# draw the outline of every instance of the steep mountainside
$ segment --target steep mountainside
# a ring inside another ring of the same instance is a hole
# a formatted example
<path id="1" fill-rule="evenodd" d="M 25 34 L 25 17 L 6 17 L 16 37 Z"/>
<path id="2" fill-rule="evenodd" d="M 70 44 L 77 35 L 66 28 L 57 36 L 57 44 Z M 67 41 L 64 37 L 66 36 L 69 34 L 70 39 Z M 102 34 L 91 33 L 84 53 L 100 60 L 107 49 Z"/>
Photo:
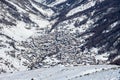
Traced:
<path id="1" fill-rule="evenodd" d="M 84 65 L 91 64 L 89 65 L 98 64 L 108 64 L 106 63 L 110 62 L 113 64 L 119 64 L 120 58 L 119 60 L 120 48 L 120 1 L 118 0 L 0 0 L 0 56 L 0 68 L 1 72 L 10 72 L 17 71 L 26 70 L 43 67 L 48 66 L 53 66 L 58 64 L 69 65 L 75 65 L 79 64 Z"/>
<path id="2" fill-rule="evenodd" d="M 20 44 L 25 41 L 28 40 L 26 39 L 33 35 L 37 35 L 38 32 L 40 36 L 44 31 L 43 32 L 42 28 L 51 26 L 50 25 L 49 18 L 54 12 L 50 8 L 43 5 L 30 0 L 0 0 L 0 52 L 1 52 L 0 56 L 1 60 L 0 61 L 1 66 L 1 71 L 7 72 L 5 71 L 18 71 L 22 69 L 22 70 L 27 69 L 23 64 L 26 60 L 23 59 L 27 59 L 22 56 L 22 53 L 25 49 L 25 47 Z"/>

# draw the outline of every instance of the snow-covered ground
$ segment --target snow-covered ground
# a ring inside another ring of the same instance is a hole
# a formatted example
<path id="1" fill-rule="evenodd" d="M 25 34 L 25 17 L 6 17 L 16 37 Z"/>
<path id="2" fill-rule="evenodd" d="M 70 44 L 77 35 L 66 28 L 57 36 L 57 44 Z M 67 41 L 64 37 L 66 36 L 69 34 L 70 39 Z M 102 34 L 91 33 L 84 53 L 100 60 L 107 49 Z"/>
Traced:
<path id="1" fill-rule="evenodd" d="M 67 17 L 72 15 L 78 12 L 83 11 L 95 5 L 96 1 L 92 0 L 91 0 L 86 4 L 84 4 L 73 9 L 66 15 Z"/>
<path id="2" fill-rule="evenodd" d="M 93 65 L 89 66 L 73 66 L 75 67 L 69 66 L 70 67 L 66 66 L 68 67 L 61 66 L 57 66 L 49 68 L 43 68 L 35 70 L 23 72 L 12 73 L 2 74 L 0 76 L 0 80 L 119 80 L 120 78 L 120 68 L 118 66 L 110 65 Z"/>

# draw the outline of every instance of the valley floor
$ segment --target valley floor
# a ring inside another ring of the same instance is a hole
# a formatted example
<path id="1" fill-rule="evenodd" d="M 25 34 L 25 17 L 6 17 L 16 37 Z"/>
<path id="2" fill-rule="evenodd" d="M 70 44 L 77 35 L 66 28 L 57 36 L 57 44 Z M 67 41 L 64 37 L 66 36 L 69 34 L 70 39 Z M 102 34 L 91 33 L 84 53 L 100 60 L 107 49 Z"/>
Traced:
<path id="1" fill-rule="evenodd" d="M 27 71 L 19 72 L 11 73 L 1 74 L 0 76 L 0 80 L 120 80 L 120 68 L 119 66 L 111 65 L 92 65 L 88 66 L 73 66 L 75 67 L 71 66 L 67 67 L 61 66 L 57 66 L 49 68 L 43 68 L 35 70 Z"/>

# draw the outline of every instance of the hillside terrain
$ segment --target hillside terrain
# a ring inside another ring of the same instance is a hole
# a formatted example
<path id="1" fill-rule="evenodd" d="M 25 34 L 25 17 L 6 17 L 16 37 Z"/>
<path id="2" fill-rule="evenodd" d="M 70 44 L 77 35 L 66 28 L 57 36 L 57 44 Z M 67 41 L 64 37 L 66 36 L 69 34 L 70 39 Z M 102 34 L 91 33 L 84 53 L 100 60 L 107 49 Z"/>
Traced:
<path id="1" fill-rule="evenodd" d="M 111 64 L 120 65 L 120 1 L 118 0 L 0 0 L 0 73 L 14 72 L 19 71 L 24 71 L 36 69 L 53 66 L 61 65 L 66 66 L 71 65 L 75 66 L 80 65 L 100 65 Z M 119 70 L 115 70 L 116 74 L 117 74 Z M 110 73 L 112 70 L 111 68 Z M 93 76 L 92 74 L 91 77 Z"/>

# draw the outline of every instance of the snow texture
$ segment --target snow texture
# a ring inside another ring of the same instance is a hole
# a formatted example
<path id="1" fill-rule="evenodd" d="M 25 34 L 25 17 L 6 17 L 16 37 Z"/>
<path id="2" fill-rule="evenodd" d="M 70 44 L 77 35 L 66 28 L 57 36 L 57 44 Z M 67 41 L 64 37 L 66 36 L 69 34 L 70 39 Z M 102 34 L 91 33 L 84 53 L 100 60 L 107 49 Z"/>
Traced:
<path id="1" fill-rule="evenodd" d="M 110 65 L 100 65 L 84 66 L 70 66 L 64 67 L 66 66 L 59 66 L 61 65 L 49 68 L 43 68 L 35 70 L 22 72 L 13 73 L 1 74 L 0 76 L 0 80 L 119 80 L 120 78 L 120 72 L 119 74 L 120 68 L 118 66 Z"/>

